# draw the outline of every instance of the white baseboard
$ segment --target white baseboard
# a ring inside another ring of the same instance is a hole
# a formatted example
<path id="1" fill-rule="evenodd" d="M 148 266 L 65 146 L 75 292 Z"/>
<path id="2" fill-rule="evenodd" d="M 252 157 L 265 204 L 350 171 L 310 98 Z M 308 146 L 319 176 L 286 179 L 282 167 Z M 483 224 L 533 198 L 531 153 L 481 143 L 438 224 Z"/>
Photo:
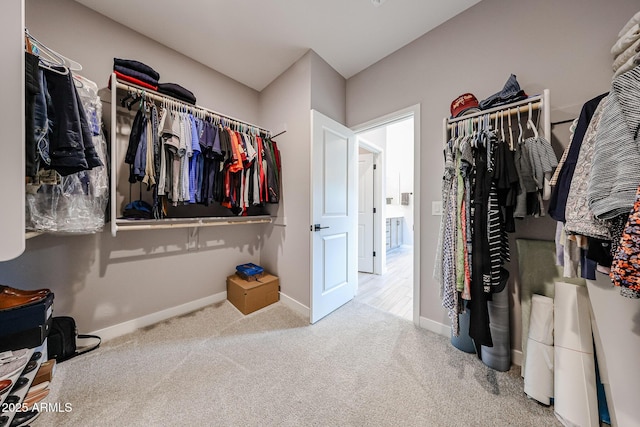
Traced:
<path id="1" fill-rule="evenodd" d="M 420 317 L 420 321 L 419 326 L 430 331 L 443 336 L 447 337 L 451 337 L 451 327 L 424 317 Z"/>
<path id="2" fill-rule="evenodd" d="M 281 292 L 280 293 L 280 301 L 287 307 L 296 312 L 305 318 L 310 319 L 310 309 L 296 300 L 292 298 Z"/>
<path id="3" fill-rule="evenodd" d="M 523 356 L 522 351 L 512 349 L 511 352 L 511 361 L 512 365 L 521 366 L 522 366 L 522 358 Z"/>
<path id="4" fill-rule="evenodd" d="M 451 327 L 424 317 L 420 317 L 420 322 L 419 326 L 430 331 L 443 336 L 447 337 L 451 336 Z M 521 366 L 522 364 L 522 352 L 519 350 L 511 349 L 511 361 L 512 365 Z"/>
<path id="5" fill-rule="evenodd" d="M 90 333 L 101 337 L 103 342 L 135 331 L 138 329 L 178 316 L 200 309 L 209 305 L 217 303 L 226 300 L 227 296 L 225 291 L 177 306 L 156 312 L 118 324 L 92 332 Z"/>

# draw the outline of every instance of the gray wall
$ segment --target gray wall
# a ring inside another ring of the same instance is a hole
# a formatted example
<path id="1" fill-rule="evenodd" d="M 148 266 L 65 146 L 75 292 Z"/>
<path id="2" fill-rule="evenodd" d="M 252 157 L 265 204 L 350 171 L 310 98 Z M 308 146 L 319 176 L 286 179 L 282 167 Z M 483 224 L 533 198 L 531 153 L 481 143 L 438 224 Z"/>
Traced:
<path id="1" fill-rule="evenodd" d="M 277 220 L 272 224 L 267 226 L 261 261 L 266 269 L 277 272 L 280 279 L 281 292 L 309 308 L 310 246 L 309 228 L 310 206 L 310 180 L 309 169 L 310 147 L 311 63 L 311 52 L 308 52 L 261 92 L 259 101 L 260 121 L 267 127 L 277 127 L 286 124 L 287 132 L 276 139 L 280 150 L 283 164 L 282 181 L 282 198 L 277 208 Z"/>
<path id="2" fill-rule="evenodd" d="M 187 251 L 187 229 L 162 231 L 122 232 L 115 238 L 105 232 L 88 236 L 62 236 L 45 235 L 29 240 L 24 254 L 15 260 L 0 263 L 0 283 L 27 289 L 49 287 L 56 293 L 55 315 L 69 314 L 75 317 L 82 332 L 96 330 L 226 291 L 225 277 L 241 262 L 259 262 L 261 236 L 264 230 L 260 225 L 229 226 L 200 229 L 199 250 Z M 196 93 L 199 104 L 250 122 L 258 122 L 258 96 L 257 92 L 102 16 L 70 0 L 27 0 L 26 5 L 26 24 L 32 34 L 50 47 L 83 64 L 82 74 L 104 88 L 112 68 L 113 57 L 137 59 L 155 68 L 161 74 L 161 81 L 179 83 Z"/>
<path id="3" fill-rule="evenodd" d="M 422 175 L 421 198 L 422 203 L 421 268 L 421 316 L 443 324 L 449 324 L 445 310 L 441 307 L 438 286 L 431 277 L 440 217 L 431 216 L 431 201 L 439 200 L 442 169 L 442 118 L 448 116 L 451 101 L 462 93 L 473 92 L 480 100 L 500 90 L 511 73 L 516 74 L 520 85 L 530 94 L 536 94 L 546 87 L 551 91 L 552 121 L 577 114 L 585 101 L 608 90 L 612 74 L 610 48 L 616 40 L 618 31 L 638 9 L 638 0 L 602 1 L 598 0 L 538 1 L 512 0 L 484 0 L 403 48 L 375 64 L 347 81 L 347 126 L 354 126 L 417 103 L 421 104 L 421 155 Z M 546 219 L 531 219 L 520 225 L 518 234 L 536 238 L 553 239 L 554 223 Z M 513 322 L 519 324 L 519 302 L 511 282 Z M 513 331 L 513 347 L 520 348 L 520 332 L 517 326 Z"/>
<path id="4" fill-rule="evenodd" d="M 346 123 L 346 80 L 322 58 L 314 52 L 310 50 L 311 62 L 311 108 L 316 110 L 336 121 L 342 124 Z"/>
<path id="5" fill-rule="evenodd" d="M 81 74 L 97 83 L 99 87 L 106 87 L 108 78 L 113 66 L 113 57 L 138 60 L 150 66 L 160 73 L 160 82 L 171 82 L 179 84 L 194 92 L 198 104 L 226 115 L 257 124 L 258 110 L 258 92 L 142 35 L 71 0 L 26 0 L 26 26 L 36 38 L 64 55 L 81 63 L 83 67 Z"/>
<path id="6" fill-rule="evenodd" d="M 287 132 L 276 139 L 281 152 L 284 168 L 282 177 L 283 197 L 277 209 L 277 218 L 274 224 L 268 225 L 261 255 L 261 261 L 266 268 L 276 271 L 280 278 L 282 293 L 308 308 L 310 304 L 310 280 L 311 270 L 310 261 L 311 181 L 310 171 L 311 153 L 311 133 L 310 110 L 315 109 L 341 123 L 345 122 L 345 91 L 346 81 L 315 52 L 309 51 L 261 92 L 259 105 L 260 121 L 264 126 L 278 129 L 286 122 Z"/>

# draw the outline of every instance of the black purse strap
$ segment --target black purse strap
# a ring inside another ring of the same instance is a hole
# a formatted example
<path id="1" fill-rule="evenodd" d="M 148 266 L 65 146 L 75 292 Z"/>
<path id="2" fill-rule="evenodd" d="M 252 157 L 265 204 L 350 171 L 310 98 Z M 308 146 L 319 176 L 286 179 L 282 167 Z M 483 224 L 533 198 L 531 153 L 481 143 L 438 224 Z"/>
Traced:
<path id="1" fill-rule="evenodd" d="M 74 355 L 71 358 L 87 353 L 96 349 L 100 346 L 101 342 L 101 338 L 100 337 L 96 335 L 78 334 L 77 337 L 82 339 L 85 338 L 93 338 L 98 340 L 97 344 L 88 348 L 84 349 L 81 351 L 76 351 Z"/>

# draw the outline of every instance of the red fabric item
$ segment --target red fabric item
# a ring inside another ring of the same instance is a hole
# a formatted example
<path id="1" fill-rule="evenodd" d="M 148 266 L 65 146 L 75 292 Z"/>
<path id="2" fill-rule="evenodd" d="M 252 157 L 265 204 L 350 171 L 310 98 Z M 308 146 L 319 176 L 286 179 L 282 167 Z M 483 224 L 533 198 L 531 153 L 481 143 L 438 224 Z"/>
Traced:
<path id="1" fill-rule="evenodd" d="M 158 87 L 157 86 L 153 86 L 140 80 L 133 77 L 128 76 L 117 71 L 114 71 L 118 79 L 119 79 L 126 82 L 132 83 L 138 86 L 156 91 L 157 91 Z"/>
<path id="2" fill-rule="evenodd" d="M 224 169 L 223 181 L 224 185 L 223 194 L 223 200 L 221 204 L 223 206 L 230 209 L 232 207 L 231 202 L 231 182 L 230 184 L 231 177 L 230 172 L 228 166 Z"/>
<path id="3" fill-rule="evenodd" d="M 237 132 L 235 132 L 238 143 L 239 148 L 239 152 L 241 156 L 241 161 L 244 167 L 244 168 L 248 168 L 247 161 L 246 149 L 246 145 L 244 140 L 239 132 L 235 131 Z"/>
<path id="4" fill-rule="evenodd" d="M 229 171 L 235 173 L 241 171 L 243 168 L 242 160 L 242 156 L 241 152 L 242 152 L 241 144 L 238 140 L 238 136 L 235 132 L 228 128 L 226 129 L 229 133 L 231 142 L 231 147 L 232 149 L 234 162 L 229 166 Z"/>

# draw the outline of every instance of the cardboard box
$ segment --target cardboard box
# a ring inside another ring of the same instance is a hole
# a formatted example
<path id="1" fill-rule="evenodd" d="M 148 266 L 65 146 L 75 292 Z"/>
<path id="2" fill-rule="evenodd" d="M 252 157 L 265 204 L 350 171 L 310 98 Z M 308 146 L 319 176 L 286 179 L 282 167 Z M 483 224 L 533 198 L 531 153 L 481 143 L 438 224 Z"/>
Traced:
<path id="1" fill-rule="evenodd" d="M 267 274 L 257 280 L 249 281 L 244 279 L 235 274 L 227 278 L 227 299 L 240 311 L 245 315 L 260 309 L 278 301 L 279 299 L 279 277 Z"/>

